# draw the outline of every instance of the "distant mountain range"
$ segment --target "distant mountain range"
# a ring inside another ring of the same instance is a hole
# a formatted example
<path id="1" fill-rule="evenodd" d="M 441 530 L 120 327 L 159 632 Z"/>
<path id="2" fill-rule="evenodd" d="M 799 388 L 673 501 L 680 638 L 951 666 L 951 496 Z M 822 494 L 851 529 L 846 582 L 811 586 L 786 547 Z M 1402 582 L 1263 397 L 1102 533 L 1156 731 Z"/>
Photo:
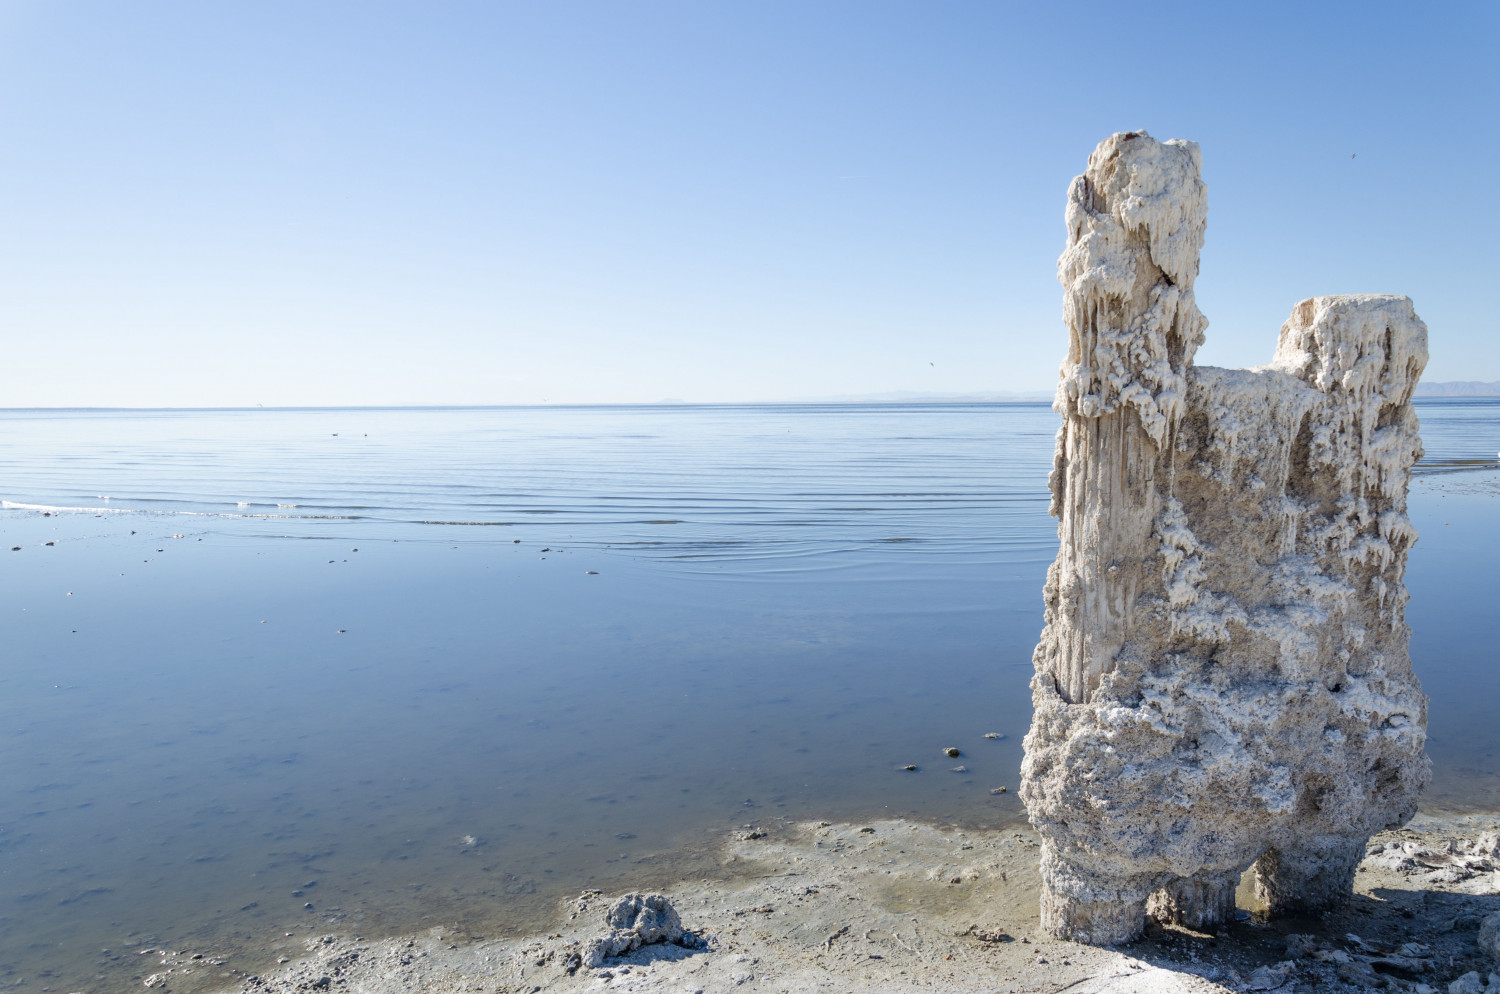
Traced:
<path id="1" fill-rule="evenodd" d="M 1051 390 L 1046 391 L 1024 392 L 995 391 L 966 393 L 931 393 L 915 391 L 897 391 L 881 393 L 827 396 L 802 399 L 801 403 L 889 403 L 896 404 L 919 403 L 980 403 L 1052 401 L 1055 393 Z"/>
<path id="2" fill-rule="evenodd" d="M 1418 382 L 1414 394 L 1418 397 L 1483 397 L 1500 396 L 1500 381 L 1486 382 L 1476 381 Z"/>
<path id="3" fill-rule="evenodd" d="M 991 403 L 1014 402 L 1052 402 L 1054 395 L 1052 391 L 1015 392 L 997 391 L 962 393 L 928 393 L 916 391 L 896 391 L 881 393 L 827 396 L 802 399 L 801 403 Z M 1487 382 L 1475 381 L 1451 381 L 1447 382 L 1419 382 L 1414 393 L 1418 397 L 1500 397 L 1500 381 Z"/>

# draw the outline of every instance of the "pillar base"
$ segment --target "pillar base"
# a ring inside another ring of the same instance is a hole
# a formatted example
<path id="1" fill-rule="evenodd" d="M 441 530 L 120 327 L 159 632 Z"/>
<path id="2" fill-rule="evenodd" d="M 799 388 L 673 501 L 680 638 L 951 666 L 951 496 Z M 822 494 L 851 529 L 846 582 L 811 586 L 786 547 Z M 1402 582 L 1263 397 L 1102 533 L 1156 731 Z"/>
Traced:
<path id="1" fill-rule="evenodd" d="M 1367 839 L 1333 839 L 1302 847 L 1268 851 L 1255 863 L 1255 883 L 1257 896 L 1264 902 L 1272 915 L 1316 913 L 1340 906 L 1352 896 L 1355 872 L 1365 852 Z"/>
<path id="2" fill-rule="evenodd" d="M 1044 887 L 1041 900 L 1041 925 L 1044 931 L 1057 938 L 1093 945 L 1114 945 L 1131 942 L 1140 937 L 1144 929 L 1146 901 L 1101 900 L 1086 901 L 1054 893 Z"/>
<path id="3" fill-rule="evenodd" d="M 1174 924 L 1198 931 L 1213 931 L 1232 922 L 1235 915 L 1235 894 L 1240 874 L 1233 872 L 1212 873 L 1206 872 L 1190 878 L 1180 878 L 1155 892 L 1148 901 L 1147 913 L 1158 922 Z"/>

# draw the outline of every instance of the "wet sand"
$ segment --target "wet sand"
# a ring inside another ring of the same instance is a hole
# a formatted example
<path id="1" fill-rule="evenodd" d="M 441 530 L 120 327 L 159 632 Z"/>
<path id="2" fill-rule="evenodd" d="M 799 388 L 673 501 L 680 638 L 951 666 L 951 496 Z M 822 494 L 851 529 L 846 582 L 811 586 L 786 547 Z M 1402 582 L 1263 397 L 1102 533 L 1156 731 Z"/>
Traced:
<path id="1" fill-rule="evenodd" d="M 635 887 L 667 893 L 699 947 L 653 944 L 589 970 L 574 955 L 606 930 L 602 918 L 615 894 L 589 891 L 561 903 L 538 934 L 515 940 L 482 940 L 448 926 L 392 938 L 334 933 L 307 938 L 285 963 L 253 975 L 224 976 L 224 989 L 253 994 L 348 990 L 387 994 L 403 991 L 802 991 L 907 990 L 1076 992 L 1301 990 L 1441 990 L 1468 971 L 1500 971 L 1475 945 L 1480 921 L 1500 909 L 1500 815 L 1420 815 L 1409 827 L 1373 838 L 1350 904 L 1324 916 L 1266 921 L 1257 913 L 1214 935 L 1152 925 L 1143 941 L 1115 950 L 1046 939 L 1038 930 L 1038 838 L 1028 829 L 972 831 L 890 819 L 859 824 L 759 823 L 722 840 L 713 866 L 699 865 L 685 878 L 669 880 L 666 862 L 638 876 Z M 141 982 L 163 992 L 204 984 L 203 972 L 217 972 L 213 949 L 140 953 Z M 1241 907 L 1253 903 L 1242 887 Z"/>

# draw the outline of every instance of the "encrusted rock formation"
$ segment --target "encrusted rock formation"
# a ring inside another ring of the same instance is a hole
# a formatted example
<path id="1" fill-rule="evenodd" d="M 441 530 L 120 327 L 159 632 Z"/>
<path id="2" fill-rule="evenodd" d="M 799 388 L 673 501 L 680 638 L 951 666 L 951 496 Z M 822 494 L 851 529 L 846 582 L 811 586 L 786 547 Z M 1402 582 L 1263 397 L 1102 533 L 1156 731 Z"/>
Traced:
<path id="1" fill-rule="evenodd" d="M 591 968 L 602 967 L 608 958 L 627 954 L 646 945 L 667 943 L 694 949 L 698 943 L 697 937 L 682 928 L 680 917 L 666 895 L 632 893 L 622 897 L 606 912 L 605 920 L 609 932 L 588 942 L 581 955 L 581 965 Z"/>
<path id="2" fill-rule="evenodd" d="M 1045 586 L 1046 624 L 1034 656 L 1034 719 L 1025 744 L 1021 797 L 1043 839 L 1043 926 L 1055 936 L 1111 944 L 1138 937 L 1147 915 L 1203 930 L 1231 919 L 1239 876 L 1253 864 L 1258 892 L 1273 912 L 1325 908 L 1347 897 L 1368 836 L 1408 821 L 1429 775 L 1424 745 L 1427 700 L 1410 668 L 1403 579 L 1407 550 L 1417 537 L 1404 511 L 1411 468 L 1422 452 L 1411 394 L 1427 358 L 1425 327 L 1406 296 L 1321 296 L 1296 304 L 1269 366 L 1239 371 L 1192 365 L 1206 325 L 1192 294 L 1207 218 L 1198 145 L 1119 133 L 1100 143 L 1067 195 L 1068 243 L 1058 265 L 1070 342 L 1054 407 L 1063 416 L 1050 483 L 1061 546 Z"/>

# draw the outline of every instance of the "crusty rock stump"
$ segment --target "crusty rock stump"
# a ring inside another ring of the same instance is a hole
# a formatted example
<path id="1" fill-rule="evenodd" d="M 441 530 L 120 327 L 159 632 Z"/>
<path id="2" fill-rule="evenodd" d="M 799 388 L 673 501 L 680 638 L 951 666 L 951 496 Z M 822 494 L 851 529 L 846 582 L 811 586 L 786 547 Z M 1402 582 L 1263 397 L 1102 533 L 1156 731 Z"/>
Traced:
<path id="1" fill-rule="evenodd" d="M 1061 547 L 1045 586 L 1046 624 L 1034 656 L 1034 719 L 1025 744 L 1021 797 L 1044 840 L 1042 920 L 1049 933 L 1083 942 L 1118 943 L 1138 937 L 1147 915 L 1204 930 L 1232 918 L 1240 874 L 1254 864 L 1258 891 L 1273 912 L 1324 908 L 1347 897 L 1368 836 L 1408 821 L 1428 778 L 1425 742 L 1426 700 L 1410 666 L 1403 580 L 1407 550 L 1417 537 L 1404 511 L 1411 466 L 1422 453 L 1411 395 L 1427 358 L 1426 330 L 1406 296 L 1317 296 L 1295 305 L 1271 365 L 1246 371 L 1192 366 L 1207 323 L 1193 300 L 1207 209 L 1197 144 L 1118 133 L 1100 144 L 1068 192 L 1068 244 L 1058 264 L 1070 342 L 1054 407 L 1063 415 L 1050 482 Z"/>
<path id="2" fill-rule="evenodd" d="M 607 933 L 590 941 L 581 953 L 580 964 L 590 968 L 602 967 L 608 958 L 625 955 L 643 946 L 664 943 L 695 949 L 699 942 L 698 937 L 683 930 L 679 914 L 665 895 L 632 893 L 622 897 L 606 912 L 605 921 L 609 929 Z"/>

